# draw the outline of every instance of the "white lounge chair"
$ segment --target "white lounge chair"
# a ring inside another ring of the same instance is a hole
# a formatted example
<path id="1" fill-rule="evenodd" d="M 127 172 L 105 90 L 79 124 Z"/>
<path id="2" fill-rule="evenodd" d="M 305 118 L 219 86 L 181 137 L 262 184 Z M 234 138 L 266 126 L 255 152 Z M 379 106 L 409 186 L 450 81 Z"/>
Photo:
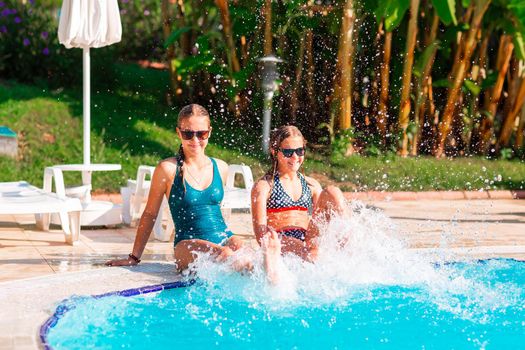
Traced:
<path id="1" fill-rule="evenodd" d="M 82 209 L 79 199 L 66 197 L 63 186 L 56 185 L 56 193 L 52 193 L 50 187 L 42 189 L 36 187 L 24 181 L 17 182 L 8 182 L 0 183 L 0 214 L 34 214 L 37 226 L 37 228 L 45 231 L 49 230 L 50 218 L 50 214 L 57 213 L 60 218 L 62 229 L 65 235 L 65 241 L 70 244 L 74 244 L 79 239 L 80 227 L 80 212 Z M 49 176 L 51 170 L 46 168 L 45 174 Z"/>
<path id="2" fill-rule="evenodd" d="M 122 202 L 122 217 L 124 223 L 134 226 L 139 218 L 140 219 L 143 202 L 147 199 L 152 178 L 155 168 L 151 166 L 143 166 L 138 167 L 136 179 L 128 179 L 126 187 L 121 187 Z M 250 210 L 251 204 L 250 193 L 254 183 L 252 171 L 248 166 L 233 164 L 228 167 L 228 176 L 225 187 L 225 192 L 223 201 L 220 206 L 224 209 L 243 209 Z M 155 239 L 162 241 L 169 241 L 174 230 L 174 226 L 169 213 L 168 204 L 164 197 L 153 231 Z M 244 187 L 235 187 L 235 178 L 238 174 L 242 176 Z M 167 218 L 167 225 L 165 228 L 161 225 L 165 214 Z"/>

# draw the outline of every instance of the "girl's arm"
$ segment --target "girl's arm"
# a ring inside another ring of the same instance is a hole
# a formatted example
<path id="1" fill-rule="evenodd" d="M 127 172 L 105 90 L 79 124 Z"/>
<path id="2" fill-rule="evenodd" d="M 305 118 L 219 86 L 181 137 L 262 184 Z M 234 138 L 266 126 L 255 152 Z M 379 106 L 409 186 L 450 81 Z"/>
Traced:
<path id="1" fill-rule="evenodd" d="M 270 191 L 270 186 L 267 181 L 263 178 L 258 181 L 253 188 L 251 194 L 252 219 L 253 229 L 257 242 L 261 245 L 261 240 L 264 235 L 268 232 L 267 219 L 266 206 Z"/>
<path id="2" fill-rule="evenodd" d="M 222 160 L 220 159 L 214 158 L 217 164 L 218 169 L 220 174 L 223 185 L 223 187 L 226 183 L 228 176 L 228 164 Z"/>
<path id="3" fill-rule="evenodd" d="M 170 187 L 171 183 L 170 179 L 174 177 L 169 175 L 172 174 L 176 171 L 176 165 L 170 161 L 162 161 L 156 167 L 151 181 L 151 185 L 146 206 L 139 222 L 133 248 L 131 254 L 140 260 L 152 230 L 165 194 Z M 129 256 L 128 258 L 109 261 L 105 264 L 111 266 L 120 266 L 135 265 L 139 263 Z"/>
<path id="4" fill-rule="evenodd" d="M 312 193 L 313 205 L 314 209 L 315 208 L 320 195 L 322 191 L 322 187 L 319 182 L 315 179 L 310 177 L 305 176 L 305 179 Z"/>

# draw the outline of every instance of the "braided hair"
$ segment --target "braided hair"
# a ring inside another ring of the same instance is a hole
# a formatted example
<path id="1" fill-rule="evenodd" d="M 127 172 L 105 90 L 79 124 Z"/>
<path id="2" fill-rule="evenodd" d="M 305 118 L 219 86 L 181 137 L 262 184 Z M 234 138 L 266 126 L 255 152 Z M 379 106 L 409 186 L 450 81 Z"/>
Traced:
<path id="1" fill-rule="evenodd" d="M 269 152 L 272 165 L 270 169 L 266 173 L 264 177 L 270 184 L 270 194 L 273 188 L 275 179 L 277 171 L 278 163 L 277 152 L 279 152 L 280 146 L 283 141 L 289 137 L 301 137 L 303 140 L 303 146 L 306 146 L 306 141 L 303 136 L 300 130 L 296 126 L 290 125 L 285 125 L 273 130 L 270 139 Z"/>
<path id="2" fill-rule="evenodd" d="M 207 110 L 202 106 L 198 104 L 190 104 L 183 107 L 180 111 L 178 115 L 177 123 L 177 127 L 180 128 L 183 121 L 190 118 L 194 116 L 203 117 L 207 118 L 209 124 L 210 122 L 210 116 Z M 183 179 L 184 164 L 185 156 L 182 144 L 181 142 L 177 155 L 175 156 L 181 179 Z M 186 193 L 185 184 L 183 180 L 184 191 Z"/>

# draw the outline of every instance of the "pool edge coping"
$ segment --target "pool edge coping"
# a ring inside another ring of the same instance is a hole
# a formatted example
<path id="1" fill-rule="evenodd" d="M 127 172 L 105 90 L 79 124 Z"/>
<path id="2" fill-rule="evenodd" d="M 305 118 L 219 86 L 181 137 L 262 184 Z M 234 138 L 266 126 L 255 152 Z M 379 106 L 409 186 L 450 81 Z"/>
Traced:
<path id="1" fill-rule="evenodd" d="M 144 286 L 142 287 L 110 292 L 90 296 L 96 299 L 111 296 L 117 296 L 128 297 L 178 288 L 183 288 L 191 286 L 197 281 L 193 278 L 186 281 L 185 280 L 181 281 L 169 282 L 153 285 Z M 54 349 L 49 345 L 47 338 L 49 332 L 67 312 L 75 308 L 75 307 L 63 305 L 73 297 L 70 296 L 59 303 L 54 312 L 39 328 L 38 336 L 40 341 L 40 347 L 46 350 L 50 350 Z"/>

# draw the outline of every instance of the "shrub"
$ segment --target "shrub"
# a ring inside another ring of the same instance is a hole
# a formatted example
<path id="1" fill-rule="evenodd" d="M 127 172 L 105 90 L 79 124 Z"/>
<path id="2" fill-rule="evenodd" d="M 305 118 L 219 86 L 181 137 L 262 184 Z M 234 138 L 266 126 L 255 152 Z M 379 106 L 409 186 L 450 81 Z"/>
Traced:
<path id="1" fill-rule="evenodd" d="M 10 78 L 28 82 L 44 82 L 52 86 L 74 85 L 82 83 L 82 49 L 67 49 L 59 43 L 57 35 L 58 25 L 59 4 L 54 1 L 45 1 L 37 5 L 35 1 L 0 0 L 0 75 L 5 78 Z M 99 81 L 108 81 L 108 77 L 111 78 L 113 61 L 112 56 L 113 49 L 102 49 L 92 50 L 92 66 L 97 68 L 97 74 L 93 74 L 96 84 L 98 76 L 105 76 Z"/>
<path id="2" fill-rule="evenodd" d="M 119 57 L 132 60 L 143 59 L 160 60 L 164 57 L 165 51 L 163 47 L 164 40 L 163 35 L 161 5 L 161 1 L 157 0 L 119 0 L 119 5 L 123 30 L 122 41 L 118 46 Z"/>

